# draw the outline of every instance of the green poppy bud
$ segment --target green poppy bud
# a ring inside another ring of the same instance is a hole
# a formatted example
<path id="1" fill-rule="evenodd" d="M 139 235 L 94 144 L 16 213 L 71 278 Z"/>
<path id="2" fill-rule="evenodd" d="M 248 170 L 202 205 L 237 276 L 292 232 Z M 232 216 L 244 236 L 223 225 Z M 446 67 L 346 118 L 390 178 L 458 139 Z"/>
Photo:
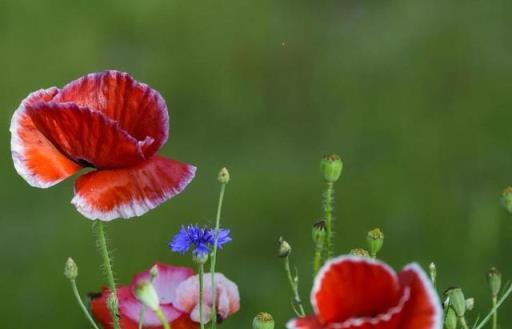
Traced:
<path id="1" fill-rule="evenodd" d="M 72 258 L 68 258 L 65 264 L 64 273 L 65 277 L 70 280 L 75 280 L 78 275 L 78 268 L 76 264 Z"/>
<path id="2" fill-rule="evenodd" d="M 384 235 L 382 231 L 378 228 L 376 228 L 368 232 L 367 237 L 368 248 L 371 256 L 374 258 L 381 249 L 383 245 L 384 239 Z"/>
<path id="3" fill-rule="evenodd" d="M 449 307 L 445 312 L 444 323 L 445 329 L 457 329 L 457 317 L 453 308 Z"/>
<path id="4" fill-rule="evenodd" d="M 226 184 L 228 183 L 230 179 L 230 175 L 227 169 L 225 167 L 221 169 L 218 175 L 218 181 L 222 184 Z"/>
<path id="5" fill-rule="evenodd" d="M 322 159 L 320 165 L 321 172 L 325 181 L 331 183 L 333 183 L 337 181 L 341 175 L 343 168 L 343 163 L 339 155 L 332 153 L 334 154 L 325 155 Z"/>
<path id="6" fill-rule="evenodd" d="M 288 242 L 286 241 L 281 237 L 279 239 L 279 245 L 278 256 L 282 258 L 288 257 L 288 256 L 291 252 L 292 249 Z"/>
<path id="7" fill-rule="evenodd" d="M 455 312 L 457 316 L 458 317 L 462 317 L 465 315 L 466 307 L 466 301 L 463 292 L 461 288 L 449 288 L 446 292 L 446 294 L 449 299 L 449 303 Z"/>
<path id="8" fill-rule="evenodd" d="M 370 257 L 368 251 L 362 248 L 355 248 L 350 250 L 350 255 L 354 256 L 365 257 Z"/>
<path id="9" fill-rule="evenodd" d="M 313 225 L 312 234 L 313 240 L 315 243 L 318 242 L 323 242 L 325 238 L 326 230 L 325 220 L 320 220 Z"/>
<path id="10" fill-rule="evenodd" d="M 254 317 L 252 325 L 253 329 L 274 329 L 275 323 L 273 318 L 271 314 L 264 312 L 260 312 L 262 313 L 259 313 Z"/>
<path id="11" fill-rule="evenodd" d="M 136 286 L 135 293 L 137 299 L 143 304 L 147 307 L 154 311 L 159 310 L 159 299 L 158 295 L 156 291 L 151 283 L 146 281 L 141 283 Z"/>
<path id="12" fill-rule="evenodd" d="M 496 297 L 499 293 L 501 289 L 502 277 L 500 272 L 494 267 L 493 267 L 489 270 L 488 275 L 488 282 L 492 297 Z"/>

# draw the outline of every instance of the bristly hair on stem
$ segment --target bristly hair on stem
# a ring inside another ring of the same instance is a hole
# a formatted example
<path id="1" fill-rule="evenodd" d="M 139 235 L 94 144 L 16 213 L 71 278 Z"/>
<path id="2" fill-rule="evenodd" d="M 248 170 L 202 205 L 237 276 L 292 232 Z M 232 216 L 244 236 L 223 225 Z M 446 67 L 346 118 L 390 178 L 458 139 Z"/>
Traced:
<path id="1" fill-rule="evenodd" d="M 334 201 L 334 190 L 332 182 L 326 182 L 325 190 L 323 194 L 323 206 L 325 222 L 326 230 L 325 244 L 324 253 L 324 262 L 331 258 L 333 253 L 333 247 L 332 249 L 333 239 L 333 227 L 332 229 L 334 218 L 333 219 Z"/>

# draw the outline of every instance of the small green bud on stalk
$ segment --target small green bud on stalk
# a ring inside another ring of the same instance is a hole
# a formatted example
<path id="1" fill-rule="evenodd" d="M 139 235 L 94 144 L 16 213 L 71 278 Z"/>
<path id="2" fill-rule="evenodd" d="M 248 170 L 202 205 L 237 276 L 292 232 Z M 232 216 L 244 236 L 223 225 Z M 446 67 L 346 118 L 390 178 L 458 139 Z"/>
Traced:
<path id="1" fill-rule="evenodd" d="M 66 262 L 65 264 L 64 273 L 65 277 L 70 280 L 75 280 L 78 275 L 78 268 L 76 264 L 73 259 L 69 257 Z"/>
<path id="2" fill-rule="evenodd" d="M 152 282 L 158 275 L 158 267 L 156 264 L 152 266 L 150 270 L 150 274 Z"/>
<path id="3" fill-rule="evenodd" d="M 259 313 L 254 317 L 252 325 L 253 329 L 274 329 L 275 325 L 274 319 L 273 318 L 271 314 L 264 312 L 260 312 L 262 313 Z"/>
<path id="4" fill-rule="evenodd" d="M 198 254 L 194 254 L 193 256 L 193 260 L 196 264 L 200 265 L 204 265 L 208 260 L 208 254 L 206 253 L 202 253 Z"/>
<path id="5" fill-rule="evenodd" d="M 499 293 L 501 289 L 502 279 L 501 273 L 494 267 L 493 267 L 489 270 L 488 275 L 488 282 L 492 297 L 496 297 Z"/>
<path id="6" fill-rule="evenodd" d="M 279 239 L 279 245 L 278 256 L 282 258 L 288 257 L 291 252 L 292 249 L 288 242 L 286 241 L 281 237 Z"/>
<path id="7" fill-rule="evenodd" d="M 437 272 L 437 268 L 434 262 L 431 262 L 429 265 L 429 272 L 431 280 L 434 286 L 436 285 Z"/>
<path id="8" fill-rule="evenodd" d="M 230 175 L 227 169 L 228 168 L 223 167 L 220 171 L 218 175 L 218 181 L 222 184 L 226 184 L 228 183 L 230 179 Z"/>
<path id="9" fill-rule="evenodd" d="M 370 257 L 368 251 L 362 248 L 355 248 L 350 251 L 350 255 L 354 256 L 365 257 Z"/>
<path id="10" fill-rule="evenodd" d="M 461 288 L 450 288 L 445 292 L 449 299 L 449 302 L 456 314 L 458 318 L 464 317 L 466 309 L 466 300 L 464 296 L 463 292 Z"/>
<path id="11" fill-rule="evenodd" d="M 324 239 L 325 239 L 326 229 L 326 224 L 324 220 L 320 220 L 313 225 L 312 234 L 313 241 L 316 243 L 319 242 L 323 243 Z"/>
<path id="12" fill-rule="evenodd" d="M 337 181 L 341 175 L 343 168 L 343 163 L 339 155 L 332 153 L 334 154 L 325 155 L 322 159 L 320 165 L 321 172 L 325 181 L 331 183 L 333 183 Z"/>
<path id="13" fill-rule="evenodd" d="M 147 307 L 154 311 L 159 310 L 159 298 L 157 293 L 154 287 L 151 283 L 146 281 L 141 283 L 136 286 L 135 293 L 137 299 L 143 304 Z"/>
<path id="14" fill-rule="evenodd" d="M 446 329 L 457 329 L 457 317 L 453 308 L 449 307 L 445 312 L 444 324 L 445 328 Z"/>
<path id="15" fill-rule="evenodd" d="M 384 239 L 384 233 L 378 228 L 376 228 L 368 232 L 367 236 L 367 240 L 369 252 L 371 256 L 371 257 L 375 258 L 381 249 L 383 245 Z"/>

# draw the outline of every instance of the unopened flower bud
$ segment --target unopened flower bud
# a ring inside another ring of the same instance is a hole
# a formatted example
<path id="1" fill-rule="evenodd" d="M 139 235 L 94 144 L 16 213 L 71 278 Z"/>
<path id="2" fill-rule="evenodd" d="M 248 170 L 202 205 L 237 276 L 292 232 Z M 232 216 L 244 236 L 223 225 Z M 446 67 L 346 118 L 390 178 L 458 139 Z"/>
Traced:
<path id="1" fill-rule="evenodd" d="M 286 241 L 281 237 L 279 239 L 279 245 L 278 256 L 282 258 L 288 257 L 288 256 L 291 252 L 292 249 L 288 242 Z"/>
<path id="2" fill-rule="evenodd" d="M 150 282 L 145 281 L 137 285 L 135 291 L 136 298 L 147 307 L 154 311 L 159 310 L 159 298 L 157 293 L 153 286 Z"/>
<path id="3" fill-rule="evenodd" d="M 512 214 L 512 187 L 510 186 L 506 188 L 505 188 L 503 192 L 502 193 L 501 201 L 505 209 L 511 214 Z"/>
<path id="4" fill-rule="evenodd" d="M 326 229 L 326 225 L 324 220 L 320 220 L 313 225 L 312 233 L 313 241 L 316 243 L 323 243 L 324 239 L 325 239 Z"/>
<path id="5" fill-rule="evenodd" d="M 260 312 L 262 313 L 259 313 L 254 317 L 252 325 L 253 329 L 274 329 L 275 323 L 273 318 L 271 314 L 264 312 Z"/>
<path id="6" fill-rule="evenodd" d="M 152 266 L 150 270 L 150 274 L 152 282 L 156 277 L 157 277 L 159 272 L 158 270 L 158 266 L 156 264 Z"/>
<path id="7" fill-rule="evenodd" d="M 322 159 L 320 165 L 321 172 L 325 181 L 331 183 L 333 183 L 337 181 L 341 175 L 343 168 L 343 163 L 339 155 L 332 153 L 334 154 L 325 155 Z"/>
<path id="8" fill-rule="evenodd" d="M 368 251 L 362 248 L 355 248 L 350 251 L 350 255 L 354 256 L 365 257 L 370 257 Z"/>
<path id="9" fill-rule="evenodd" d="M 488 282 L 492 297 L 496 297 L 499 293 L 501 289 L 501 273 L 494 267 L 493 267 L 489 270 L 488 275 Z"/>
<path id="10" fill-rule="evenodd" d="M 376 228 L 368 232 L 367 237 L 368 248 L 371 256 L 374 258 L 381 249 L 383 245 L 384 239 L 384 235 L 382 231 L 378 228 Z"/>
<path id="11" fill-rule="evenodd" d="M 205 264 L 208 260 L 208 253 L 194 253 L 193 256 L 193 261 L 197 264 Z"/>
<path id="12" fill-rule="evenodd" d="M 64 273 L 65 277 L 70 280 L 75 280 L 78 275 L 78 268 L 76 264 L 72 258 L 68 258 L 65 264 Z"/>
<path id="13" fill-rule="evenodd" d="M 434 262 L 431 262 L 429 265 L 429 272 L 431 280 L 435 286 L 437 275 L 437 268 Z"/>
<path id="14" fill-rule="evenodd" d="M 475 303 L 475 302 L 474 298 L 467 298 L 465 302 L 466 306 L 466 310 L 469 311 L 473 310 Z"/>
<path id="15" fill-rule="evenodd" d="M 445 328 L 446 329 L 457 329 L 457 317 L 453 308 L 449 307 L 445 312 L 444 324 Z"/>
<path id="16" fill-rule="evenodd" d="M 218 181 L 222 184 L 226 184 L 228 183 L 230 179 L 230 175 L 227 169 L 228 168 L 223 167 L 220 171 L 218 175 Z"/>
<path id="17" fill-rule="evenodd" d="M 466 301 L 463 292 L 461 288 L 449 288 L 446 292 L 447 297 L 448 295 L 450 305 L 453 309 L 458 317 L 463 317 L 465 313 L 466 309 Z"/>

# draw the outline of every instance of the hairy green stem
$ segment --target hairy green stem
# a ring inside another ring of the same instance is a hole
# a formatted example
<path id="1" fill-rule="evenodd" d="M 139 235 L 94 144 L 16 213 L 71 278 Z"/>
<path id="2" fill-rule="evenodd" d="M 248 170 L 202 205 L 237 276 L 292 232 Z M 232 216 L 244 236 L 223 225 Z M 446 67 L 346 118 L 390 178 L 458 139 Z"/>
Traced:
<path id="1" fill-rule="evenodd" d="M 285 269 L 294 297 L 294 302 L 297 306 L 299 310 L 298 315 L 302 317 L 305 316 L 305 312 L 298 290 L 298 278 L 296 277 L 294 278 L 291 272 L 289 258 L 288 256 L 284 258 L 285 264 Z"/>
<path id="2" fill-rule="evenodd" d="M 218 240 L 219 234 L 221 213 L 224 195 L 225 189 L 226 184 L 221 183 L 220 191 L 217 209 L 215 231 L 215 237 L 210 266 L 211 282 L 212 298 L 211 327 L 214 329 L 216 328 L 217 319 L 216 304 L 216 291 L 215 274 L 216 258 L 218 246 Z"/>
<path id="3" fill-rule="evenodd" d="M 333 238 L 332 235 L 332 227 L 333 195 L 334 191 L 332 182 L 326 182 L 326 188 L 324 192 L 324 206 L 323 204 L 324 211 L 324 215 L 326 223 L 326 230 L 325 249 L 324 251 L 325 255 L 325 260 L 329 259 L 332 255 L 333 252 L 332 247 Z"/>
<path id="4" fill-rule="evenodd" d="M 509 296 L 512 292 L 512 283 L 507 289 L 500 299 L 497 301 L 496 305 L 493 306 L 491 310 L 487 315 L 480 323 L 479 325 L 474 328 L 475 329 L 482 329 L 487 323 L 490 319 L 497 311 L 502 304 Z"/>
<path id="5" fill-rule="evenodd" d="M 498 327 L 498 311 L 497 308 L 493 314 L 492 325 L 492 329 L 497 329 Z M 497 296 L 493 296 L 492 299 L 492 307 L 495 308 L 497 304 Z"/>
<path id="6" fill-rule="evenodd" d="M 155 314 L 158 318 L 162 325 L 164 329 L 171 329 L 171 327 L 164 314 L 161 309 L 162 308 L 159 308 L 154 311 Z"/>
<path id="7" fill-rule="evenodd" d="M 86 317 L 91 324 L 93 328 L 98 329 L 99 329 L 92 317 L 88 311 L 80 296 L 76 283 L 75 279 L 70 279 L 70 281 L 74 295 L 78 303 Z"/>
<path id="8" fill-rule="evenodd" d="M 199 315 L 201 329 L 204 329 L 204 321 L 205 323 L 203 316 L 204 312 L 203 308 L 204 298 L 204 264 L 200 263 L 198 266 L 199 282 L 199 309 L 200 317 Z"/>
<path id="9" fill-rule="evenodd" d="M 325 238 L 321 239 L 318 239 L 318 241 L 315 241 L 315 250 L 313 264 L 313 276 L 317 276 L 316 275 L 320 268 L 322 264 L 322 255 L 325 242 Z"/>
<path id="10" fill-rule="evenodd" d="M 108 249 L 107 244 L 103 222 L 99 221 L 95 221 L 95 225 L 97 236 L 97 242 L 99 251 L 103 259 L 103 265 L 110 290 L 110 295 L 108 301 L 108 307 L 112 316 L 113 324 L 113 329 L 120 329 L 118 314 L 117 291 L 112 268 L 112 264 L 110 256 Z"/>

